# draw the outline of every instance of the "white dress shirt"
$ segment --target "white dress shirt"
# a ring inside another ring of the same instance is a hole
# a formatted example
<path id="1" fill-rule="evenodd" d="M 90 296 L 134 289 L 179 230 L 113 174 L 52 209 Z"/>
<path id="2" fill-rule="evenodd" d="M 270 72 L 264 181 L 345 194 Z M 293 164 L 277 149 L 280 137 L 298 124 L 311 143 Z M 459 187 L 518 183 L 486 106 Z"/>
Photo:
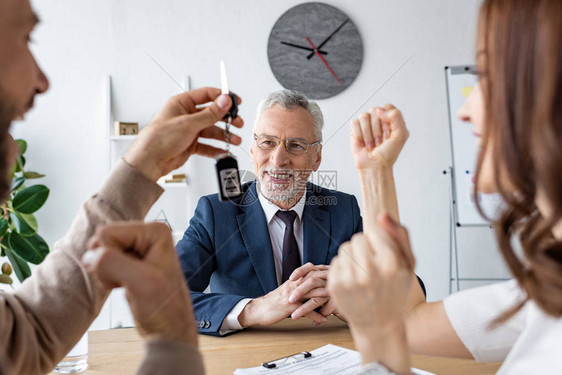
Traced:
<path id="1" fill-rule="evenodd" d="M 515 280 L 507 282 L 468 290 L 451 295 L 444 300 L 445 311 L 455 331 L 463 343 L 477 361 L 504 361 L 497 374 L 542 374 L 562 374 L 561 348 L 562 340 L 562 318 L 556 318 L 548 315 L 543 311 L 532 301 L 527 302 L 523 308 L 512 318 L 491 330 L 489 326 L 490 322 L 523 298 L 524 293 Z"/>
<path id="2" fill-rule="evenodd" d="M 268 200 L 259 192 L 259 200 L 265 215 L 267 223 L 272 246 L 277 282 L 281 286 L 282 274 L 283 244 L 284 233 L 286 226 L 282 220 L 276 216 L 277 211 L 282 209 Z M 224 319 L 218 334 L 223 335 L 232 331 L 239 330 L 243 328 L 238 321 L 238 317 L 244 308 L 251 300 L 251 298 L 245 298 L 238 302 L 232 309 Z M 298 246 L 301 262 L 303 261 L 303 223 L 302 218 L 304 210 L 306 198 L 306 192 L 290 210 L 294 210 L 297 214 L 293 227 L 295 238 Z"/>

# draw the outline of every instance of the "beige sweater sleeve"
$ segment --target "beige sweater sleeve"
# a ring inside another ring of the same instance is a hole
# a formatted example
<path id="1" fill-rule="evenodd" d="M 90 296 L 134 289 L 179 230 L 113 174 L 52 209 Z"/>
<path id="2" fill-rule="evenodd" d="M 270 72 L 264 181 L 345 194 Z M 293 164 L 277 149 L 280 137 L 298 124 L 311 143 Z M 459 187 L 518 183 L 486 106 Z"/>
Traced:
<path id="1" fill-rule="evenodd" d="M 142 220 L 163 191 L 159 186 L 123 161 L 120 161 L 98 193 L 85 202 L 79 211 L 69 231 L 64 238 L 56 243 L 53 250 L 15 294 L 0 293 L 0 372 L 19 374 L 40 374 L 50 372 L 59 360 L 69 351 L 87 329 L 99 312 L 108 296 L 107 292 L 91 279 L 79 261 L 86 250 L 86 244 L 98 225 L 123 220 Z M 197 358 L 199 353 L 193 353 L 190 358 Z M 158 343 L 151 343 L 149 347 L 158 347 Z M 175 366 L 172 360 L 167 360 L 171 366 Z"/>

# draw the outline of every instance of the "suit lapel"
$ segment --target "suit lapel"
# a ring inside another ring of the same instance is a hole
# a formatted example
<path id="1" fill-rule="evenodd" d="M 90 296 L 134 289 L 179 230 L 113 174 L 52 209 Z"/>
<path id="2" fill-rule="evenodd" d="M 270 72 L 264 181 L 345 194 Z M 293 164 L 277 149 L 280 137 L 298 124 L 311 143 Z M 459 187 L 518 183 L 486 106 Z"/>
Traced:
<path id="1" fill-rule="evenodd" d="M 277 288 L 277 282 L 271 241 L 265 215 L 259 201 L 256 189 L 256 183 L 252 182 L 245 195 L 241 200 L 241 208 L 242 212 L 236 216 L 238 227 L 248 254 L 265 294 Z"/>
<path id="2" fill-rule="evenodd" d="M 331 230 L 330 213 L 321 209 L 310 184 L 307 184 L 307 195 L 305 208 L 303 212 L 303 241 L 304 247 L 303 256 L 304 254 L 303 264 L 310 262 L 315 265 L 322 264 L 326 264 L 328 257 L 331 234 Z"/>

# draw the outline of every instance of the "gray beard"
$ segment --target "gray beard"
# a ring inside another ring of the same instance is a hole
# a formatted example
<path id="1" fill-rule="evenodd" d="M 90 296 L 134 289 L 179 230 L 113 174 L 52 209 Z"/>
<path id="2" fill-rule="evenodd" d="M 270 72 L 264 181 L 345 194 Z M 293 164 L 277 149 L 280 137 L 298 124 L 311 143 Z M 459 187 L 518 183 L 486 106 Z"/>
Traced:
<path id="1" fill-rule="evenodd" d="M 286 206 L 293 207 L 298 201 L 306 190 L 306 184 L 309 174 L 307 174 L 306 180 L 302 174 L 298 172 L 293 172 L 293 180 L 287 184 L 273 184 L 268 182 L 264 182 L 263 173 L 262 171 L 259 175 L 257 183 L 259 183 L 257 187 L 263 196 L 270 201 L 276 203 L 281 203 Z"/>

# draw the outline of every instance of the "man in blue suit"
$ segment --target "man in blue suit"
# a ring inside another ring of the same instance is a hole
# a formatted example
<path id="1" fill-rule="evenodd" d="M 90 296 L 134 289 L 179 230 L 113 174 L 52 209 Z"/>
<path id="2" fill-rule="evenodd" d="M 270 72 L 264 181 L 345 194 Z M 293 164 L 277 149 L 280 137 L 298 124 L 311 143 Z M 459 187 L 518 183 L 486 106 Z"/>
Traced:
<path id="1" fill-rule="evenodd" d="M 322 188 L 307 182 L 312 171 L 318 170 L 321 160 L 323 116 L 318 105 L 296 91 L 283 90 L 269 94 L 260 104 L 254 130 L 254 141 L 250 150 L 257 180 L 243 186 L 243 197 L 229 202 L 220 202 L 217 194 L 201 198 L 188 228 L 176 247 L 186 279 L 189 284 L 199 333 L 222 335 L 247 327 L 273 324 L 289 316 L 296 319 L 303 316 L 311 319 L 315 325 L 325 322 L 327 316 L 334 314 L 341 317 L 335 309 L 326 288 L 328 265 L 336 254 L 340 245 L 362 230 L 362 222 L 357 201 L 354 196 Z M 406 140 L 384 139 L 388 147 L 401 148 Z M 412 295 L 412 306 L 424 295 L 418 287 Z M 369 203 L 385 208 L 382 201 Z M 383 191 L 385 177 L 379 176 Z M 375 145 L 361 145 L 372 150 Z M 210 285 L 210 293 L 202 293 Z"/>
<path id="2" fill-rule="evenodd" d="M 184 273 L 191 290 L 198 328 L 201 333 L 220 335 L 250 326 L 274 324 L 299 309 L 299 315 L 309 317 L 317 324 L 324 322 L 327 316 L 335 312 L 325 289 L 328 264 L 336 254 L 340 245 L 362 230 L 359 206 L 354 196 L 322 188 L 306 181 L 312 172 L 318 170 L 322 158 L 321 149 L 323 117 L 319 106 L 298 92 L 285 90 L 269 94 L 259 105 L 251 152 L 257 180 L 243 186 L 244 195 L 235 201 L 221 202 L 216 194 L 201 198 L 188 228 L 176 247 Z M 300 285 L 307 290 L 301 301 L 288 302 L 291 293 Z M 290 276 L 296 268 L 306 276 L 291 280 Z M 210 285 L 210 293 L 202 293 Z"/>

